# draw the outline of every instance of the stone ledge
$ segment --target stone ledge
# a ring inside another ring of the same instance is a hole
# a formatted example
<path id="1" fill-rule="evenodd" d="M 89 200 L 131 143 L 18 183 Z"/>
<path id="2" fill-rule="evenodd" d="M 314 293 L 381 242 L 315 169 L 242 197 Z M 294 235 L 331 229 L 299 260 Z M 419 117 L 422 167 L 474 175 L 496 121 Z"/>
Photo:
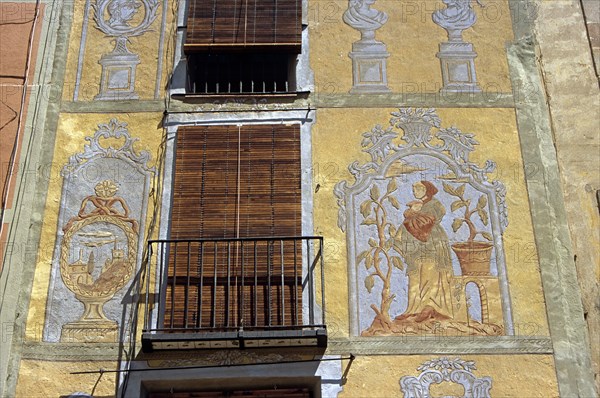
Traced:
<path id="1" fill-rule="evenodd" d="M 418 92 L 414 91 L 407 92 L 380 94 L 364 94 L 360 95 L 323 93 L 315 92 L 311 97 L 311 102 L 318 108 L 343 108 L 347 107 L 360 108 L 376 108 L 417 107 L 422 106 L 440 108 L 515 108 L 515 102 L 519 98 L 514 98 L 512 93 L 488 92 L 484 92 L 462 93 Z"/>
<path id="2" fill-rule="evenodd" d="M 119 354 L 120 348 L 118 343 L 91 343 L 85 344 L 63 343 L 29 342 L 25 342 L 23 346 L 22 359 L 56 361 L 115 361 L 119 359 Z"/>
<path id="3" fill-rule="evenodd" d="M 517 338 L 508 336 L 494 337 L 410 337 L 366 338 L 340 339 L 330 338 L 326 354 L 346 354 L 351 353 L 357 355 L 412 355 L 423 354 L 432 355 L 455 354 L 493 354 L 497 355 L 510 354 L 553 354 L 551 337 L 537 337 Z"/>
<path id="4" fill-rule="evenodd" d="M 165 105 L 164 100 L 124 100 L 122 101 L 88 101 L 66 102 L 62 102 L 60 111 L 66 113 L 125 113 L 148 112 L 156 112 L 161 113 L 164 111 Z"/>

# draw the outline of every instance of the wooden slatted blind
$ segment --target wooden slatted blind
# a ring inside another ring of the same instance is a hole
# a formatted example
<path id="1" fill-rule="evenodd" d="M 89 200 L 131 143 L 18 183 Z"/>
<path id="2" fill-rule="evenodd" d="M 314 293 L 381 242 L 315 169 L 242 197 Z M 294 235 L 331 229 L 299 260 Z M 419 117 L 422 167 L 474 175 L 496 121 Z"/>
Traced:
<path id="1" fill-rule="evenodd" d="M 245 126 L 213 126 L 185 127 L 178 130 L 171 221 L 171 239 L 209 239 L 296 236 L 301 236 L 301 181 L 299 125 L 249 125 Z M 237 327 L 245 320 L 245 326 L 292 325 L 301 315 L 301 282 L 301 244 L 277 241 L 272 244 L 266 243 L 228 246 L 225 242 L 200 247 L 171 249 L 169 271 L 176 283 L 167 288 L 167 309 L 174 301 L 176 311 L 165 316 L 165 327 Z M 285 286 L 271 282 L 282 278 L 286 281 Z M 229 312 L 215 312 L 216 308 L 228 308 Z M 191 269 L 191 280 L 186 279 Z"/>
<path id="2" fill-rule="evenodd" d="M 184 46 L 185 52 L 204 51 L 211 49 L 230 49 L 236 52 L 245 47 L 253 48 L 261 47 L 300 52 L 302 23 L 302 0 L 191 0 L 189 3 L 186 40 Z"/>
<path id="3" fill-rule="evenodd" d="M 247 125 L 240 128 L 236 126 L 208 126 L 186 127 L 179 129 L 177 137 L 176 162 L 172 210 L 171 239 L 255 237 L 288 236 L 301 236 L 301 219 L 300 142 L 298 125 Z"/>

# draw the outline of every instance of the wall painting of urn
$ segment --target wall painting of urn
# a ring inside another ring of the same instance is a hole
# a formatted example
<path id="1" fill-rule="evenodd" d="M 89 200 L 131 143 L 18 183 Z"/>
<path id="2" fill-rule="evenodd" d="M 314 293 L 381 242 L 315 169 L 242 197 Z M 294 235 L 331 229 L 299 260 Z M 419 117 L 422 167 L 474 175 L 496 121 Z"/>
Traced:
<path id="1" fill-rule="evenodd" d="M 150 27 L 157 17 L 158 0 L 98 0 L 93 4 L 95 27 L 113 40 L 115 46 L 112 52 L 102 55 L 99 61 L 102 67 L 100 87 L 100 93 L 95 96 L 94 100 L 124 100 L 139 99 L 139 95 L 135 91 L 136 70 L 140 60 L 139 55 L 130 51 L 128 44 L 132 37 L 140 36 L 149 31 Z"/>
<path id="2" fill-rule="evenodd" d="M 130 218 L 130 209 L 123 197 L 115 196 L 118 189 L 114 181 L 106 180 L 95 185 L 95 194 L 84 198 L 77 214 L 65 224 L 60 259 L 60 274 L 65 285 L 84 306 L 83 314 L 79 320 L 63 325 L 61 341 L 81 341 L 81 331 L 96 331 L 101 340 L 117 341 L 118 325 L 116 321 L 108 319 L 104 313 L 103 307 L 131 278 L 135 270 L 138 238 L 138 230 L 137 221 Z"/>
<path id="3" fill-rule="evenodd" d="M 133 304 L 129 288 L 141 263 L 141 254 L 144 247 L 145 223 L 151 179 L 156 169 L 147 166 L 151 155 L 147 152 L 135 152 L 132 146 L 136 140 L 130 136 L 125 123 L 113 119 L 105 124 L 100 124 L 95 134 L 85 139 L 89 142 L 82 153 L 74 154 L 62 169 L 63 185 L 55 250 L 52 266 L 43 339 L 48 342 L 118 342 L 122 324 L 130 321 L 128 306 Z"/>

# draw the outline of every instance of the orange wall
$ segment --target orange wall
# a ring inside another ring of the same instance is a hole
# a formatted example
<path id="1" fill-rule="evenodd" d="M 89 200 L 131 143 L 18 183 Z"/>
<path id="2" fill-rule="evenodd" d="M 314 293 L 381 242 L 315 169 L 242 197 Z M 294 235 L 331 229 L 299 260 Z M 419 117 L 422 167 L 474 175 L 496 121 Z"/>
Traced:
<path id="1" fill-rule="evenodd" d="M 14 3 L 0 3 L 0 192 L 4 192 L 4 187 L 9 169 L 10 156 L 15 144 L 15 137 L 17 133 L 20 107 L 22 96 L 24 79 L 28 54 L 29 43 L 35 15 L 35 4 L 29 3 Z M 36 57 L 38 51 L 40 31 L 43 23 L 43 5 L 40 5 L 32 49 L 28 84 L 31 84 L 35 75 Z M 14 191 L 15 173 L 19 171 L 15 167 L 10 191 Z M 12 200 L 12 193 L 8 195 L 7 208 L 11 208 Z M 21 132 L 25 124 L 26 116 L 24 111 L 21 124 Z M 17 152 L 16 163 L 20 159 Z M 27 108 L 28 101 L 25 104 Z"/>

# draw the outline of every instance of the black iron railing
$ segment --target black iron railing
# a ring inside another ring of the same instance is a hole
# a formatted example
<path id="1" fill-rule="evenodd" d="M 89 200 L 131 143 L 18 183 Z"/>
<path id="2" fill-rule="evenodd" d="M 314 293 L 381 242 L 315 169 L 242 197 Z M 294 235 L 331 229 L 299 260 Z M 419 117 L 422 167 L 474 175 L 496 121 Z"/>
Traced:
<path id="1" fill-rule="evenodd" d="M 148 242 L 149 259 L 146 265 L 146 275 L 152 275 L 146 286 L 144 324 L 144 333 L 193 333 L 238 331 L 242 330 L 259 331 L 294 329 L 299 330 L 325 328 L 325 310 L 323 264 L 323 237 L 305 237 L 286 237 L 182 240 L 153 240 Z"/>

